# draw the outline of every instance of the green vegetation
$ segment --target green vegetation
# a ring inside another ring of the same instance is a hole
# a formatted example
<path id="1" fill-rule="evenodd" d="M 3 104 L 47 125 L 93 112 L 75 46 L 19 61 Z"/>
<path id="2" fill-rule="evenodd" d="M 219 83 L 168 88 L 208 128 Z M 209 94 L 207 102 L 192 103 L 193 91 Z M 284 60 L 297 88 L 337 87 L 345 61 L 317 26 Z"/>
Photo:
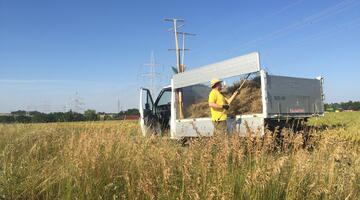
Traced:
<path id="1" fill-rule="evenodd" d="M 86 110 L 84 113 L 85 120 L 86 119 L 90 121 L 96 121 L 98 117 L 97 116 L 96 111 L 94 110 L 88 109 L 90 110 Z"/>
<path id="2" fill-rule="evenodd" d="M 346 102 L 336 103 L 325 104 L 324 106 L 326 111 L 333 112 L 337 110 L 341 111 L 342 110 L 349 110 L 360 111 L 360 101 L 350 101 Z"/>
<path id="3" fill-rule="evenodd" d="M 227 139 L 223 137 L 201 138 L 190 141 L 188 146 L 183 147 L 177 142 L 164 137 L 155 137 L 145 138 L 141 136 L 137 122 L 129 121 L 60 123 L 44 124 L 0 124 L 0 199 L 203 199 L 360 199 L 360 193 L 360 117 L 360 111 L 350 113 L 336 113 L 326 114 L 325 118 L 313 119 L 309 122 L 314 128 L 304 144 L 303 134 L 294 134 L 284 131 L 284 137 L 281 143 L 269 134 L 264 137 L 233 137 Z"/>
<path id="4" fill-rule="evenodd" d="M 26 111 L 15 111 L 17 112 L 12 112 L 11 115 L 5 116 L 0 116 L 0 123 L 37 123 L 58 122 L 66 122 L 81 121 L 85 121 L 86 119 L 83 114 L 78 113 L 70 111 L 68 112 L 62 112 L 48 113 L 50 114 L 43 113 L 36 111 L 32 111 L 27 113 Z"/>
<path id="5" fill-rule="evenodd" d="M 310 119 L 309 124 L 314 126 L 323 128 L 327 134 L 327 135 L 330 134 L 338 136 L 340 138 L 355 142 L 356 143 L 360 146 L 360 112 L 341 112 L 337 113 L 326 113 L 324 117 Z"/>
<path id="6" fill-rule="evenodd" d="M 15 111 L 10 114 L 11 115 L 0 116 L 0 123 L 39 123 L 60 122 L 72 122 L 87 121 L 110 120 L 126 119 L 130 116 L 135 119 L 139 114 L 138 109 L 129 109 L 125 111 L 122 111 L 116 114 L 112 114 L 101 112 L 98 113 L 94 110 L 89 109 L 84 112 L 84 114 L 79 113 L 71 111 L 65 112 L 43 113 L 36 111 L 29 111 L 29 112 L 21 110 Z"/>

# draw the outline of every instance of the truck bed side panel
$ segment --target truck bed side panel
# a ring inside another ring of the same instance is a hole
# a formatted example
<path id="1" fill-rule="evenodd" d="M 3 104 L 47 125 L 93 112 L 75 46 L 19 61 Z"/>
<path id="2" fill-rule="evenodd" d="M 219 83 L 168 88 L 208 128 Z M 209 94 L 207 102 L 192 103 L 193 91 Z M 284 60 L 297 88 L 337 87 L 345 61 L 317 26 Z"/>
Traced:
<path id="1" fill-rule="evenodd" d="M 175 125 L 175 133 L 172 138 L 192 137 L 207 136 L 212 136 L 214 131 L 214 127 L 212 122 L 210 118 L 198 118 L 196 119 L 190 119 L 176 120 Z M 249 134 L 248 131 L 251 130 L 251 134 L 255 135 L 258 134 L 263 135 L 264 131 L 264 119 L 261 114 L 256 114 L 254 115 L 242 115 L 236 116 L 236 119 L 227 119 L 228 130 L 229 134 L 238 134 L 242 136 Z"/>
<path id="2" fill-rule="evenodd" d="M 322 88 L 322 84 L 321 80 L 315 79 L 295 78 L 291 77 L 268 75 L 267 78 L 266 93 L 267 91 L 267 116 L 271 117 L 274 116 L 286 116 L 284 117 L 300 116 L 304 117 L 309 116 L 316 114 L 323 114 L 324 110 L 323 105 Z"/>

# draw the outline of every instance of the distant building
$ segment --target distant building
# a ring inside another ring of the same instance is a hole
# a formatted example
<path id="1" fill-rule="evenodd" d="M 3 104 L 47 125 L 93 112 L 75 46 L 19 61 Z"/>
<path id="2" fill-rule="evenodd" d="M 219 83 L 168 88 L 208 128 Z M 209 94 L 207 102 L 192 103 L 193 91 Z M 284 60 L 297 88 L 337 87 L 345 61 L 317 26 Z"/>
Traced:
<path id="1" fill-rule="evenodd" d="M 102 121 L 107 120 L 111 120 L 116 119 L 117 113 L 111 113 L 99 112 L 97 115 L 99 120 Z"/>
<path id="2" fill-rule="evenodd" d="M 138 115 L 125 115 L 123 119 L 124 120 L 138 120 L 140 116 Z"/>

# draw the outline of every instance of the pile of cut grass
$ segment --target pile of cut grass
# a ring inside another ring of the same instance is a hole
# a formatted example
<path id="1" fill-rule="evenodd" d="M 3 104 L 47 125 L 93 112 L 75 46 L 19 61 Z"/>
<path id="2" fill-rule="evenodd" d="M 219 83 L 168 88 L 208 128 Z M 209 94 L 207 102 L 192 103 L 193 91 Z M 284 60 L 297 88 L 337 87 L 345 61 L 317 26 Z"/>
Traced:
<path id="1" fill-rule="evenodd" d="M 248 80 L 245 82 L 240 92 L 230 105 L 228 112 L 227 110 L 228 115 L 237 116 L 235 115 L 262 113 L 262 107 L 261 88 L 260 77 L 255 77 L 254 79 Z M 186 111 L 187 115 L 186 118 L 210 117 L 210 110 L 207 99 L 204 99 L 203 101 L 190 105 Z M 244 81 L 239 81 L 226 88 L 224 92 L 223 91 L 224 96 L 229 98 L 242 83 Z"/>

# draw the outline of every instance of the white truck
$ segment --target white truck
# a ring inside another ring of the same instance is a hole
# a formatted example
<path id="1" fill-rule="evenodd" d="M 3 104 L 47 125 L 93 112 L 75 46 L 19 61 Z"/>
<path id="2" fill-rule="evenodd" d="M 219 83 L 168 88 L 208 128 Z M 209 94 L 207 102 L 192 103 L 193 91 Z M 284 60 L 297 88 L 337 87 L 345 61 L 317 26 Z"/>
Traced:
<path id="1" fill-rule="evenodd" d="M 196 118 L 189 116 L 179 116 L 179 107 L 183 109 L 201 101 L 206 102 L 210 91 L 209 81 L 214 77 L 227 80 L 235 79 L 240 76 L 251 73 L 256 73 L 260 77 L 260 81 L 262 112 L 247 114 L 239 114 L 228 120 L 229 131 L 233 134 L 245 134 L 247 128 L 264 134 L 265 128 L 269 128 L 282 125 L 299 120 L 305 120 L 310 117 L 315 116 L 322 116 L 324 112 L 323 78 L 319 77 L 311 79 L 307 78 L 299 78 L 273 75 L 269 75 L 260 65 L 260 60 L 258 51 L 249 54 L 197 68 L 173 75 L 170 86 L 164 87 L 154 101 L 148 89 L 144 88 L 140 88 L 140 124 L 142 132 L 144 136 L 150 133 L 162 133 L 165 131 L 170 131 L 170 138 L 175 139 L 203 136 L 212 136 L 214 128 L 210 117 L 204 117 Z M 182 102 L 183 105 L 179 106 L 179 93 L 181 90 Z"/>

